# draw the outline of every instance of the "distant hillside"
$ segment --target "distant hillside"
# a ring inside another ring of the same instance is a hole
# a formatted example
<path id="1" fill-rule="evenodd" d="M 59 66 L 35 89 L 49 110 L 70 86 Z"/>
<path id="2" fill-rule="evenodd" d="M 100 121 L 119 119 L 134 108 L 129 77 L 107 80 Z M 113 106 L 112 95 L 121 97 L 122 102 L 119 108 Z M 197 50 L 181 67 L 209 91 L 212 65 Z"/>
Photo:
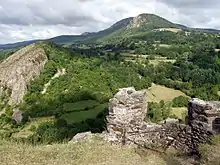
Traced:
<path id="1" fill-rule="evenodd" d="M 1 44 L 0 46 L 0 50 L 3 49 L 13 49 L 26 46 L 32 44 L 33 43 L 35 43 L 41 40 L 30 40 L 32 41 L 27 41 L 14 43 L 6 44 Z"/>
<path id="2" fill-rule="evenodd" d="M 93 43 L 110 41 L 128 37 L 132 35 L 135 35 L 142 32 L 147 32 L 151 30 L 162 28 L 173 28 L 190 31 L 196 31 L 204 33 L 220 33 L 220 30 L 212 29 L 208 29 L 192 28 L 182 25 L 173 23 L 159 16 L 152 14 L 141 14 L 136 17 L 129 17 L 115 23 L 115 24 L 108 28 L 98 32 L 87 32 L 83 33 L 80 35 L 61 35 L 47 40 L 49 40 L 58 44 L 63 44 L 84 43 Z M 0 45 L 0 49 L 8 49 L 22 47 L 30 44 L 40 40 L 34 40 L 32 41 L 26 41 L 12 44 Z"/>
<path id="3" fill-rule="evenodd" d="M 58 44 L 70 44 L 80 42 L 85 42 L 90 43 L 96 41 L 98 39 L 111 34 L 114 33 L 119 30 L 122 29 L 130 24 L 130 21 L 133 19 L 131 18 L 126 18 L 116 23 L 109 28 L 98 32 L 88 33 L 87 32 L 80 35 L 66 35 L 60 36 L 50 39 L 49 40 L 54 42 Z"/>
<path id="4" fill-rule="evenodd" d="M 127 36 L 135 34 L 141 32 L 143 32 L 159 28 L 180 28 L 180 26 L 169 21 L 163 18 L 153 14 L 142 14 L 136 17 L 131 17 L 127 18 L 115 23 L 115 24 L 108 28 L 104 30 L 100 31 L 96 33 L 85 33 L 81 35 L 75 36 L 59 36 L 55 38 L 54 38 L 50 40 L 60 44 L 67 44 L 80 42 L 81 43 L 90 43 L 108 41 L 115 40 L 119 38 L 123 38 Z"/>

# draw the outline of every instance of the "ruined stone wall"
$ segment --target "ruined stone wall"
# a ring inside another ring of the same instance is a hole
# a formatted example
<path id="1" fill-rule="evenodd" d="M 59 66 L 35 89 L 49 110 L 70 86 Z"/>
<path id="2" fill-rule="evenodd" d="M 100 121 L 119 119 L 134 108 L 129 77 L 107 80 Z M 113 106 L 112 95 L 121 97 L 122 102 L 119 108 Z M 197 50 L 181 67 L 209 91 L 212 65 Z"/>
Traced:
<path id="1" fill-rule="evenodd" d="M 219 108 L 220 102 L 208 102 L 201 100 L 197 99 L 193 99 L 189 101 L 188 108 L 188 114 L 189 120 L 188 124 L 192 127 L 198 126 L 196 127 L 202 127 L 208 131 L 209 131 L 214 134 L 218 133 L 219 132 L 218 129 L 215 129 L 216 126 L 219 127 L 218 124 L 219 112 Z"/>
<path id="2" fill-rule="evenodd" d="M 201 143 L 205 143 L 210 142 L 210 138 L 216 133 L 219 128 L 219 124 L 214 124 L 218 118 L 218 106 L 217 102 L 205 102 L 201 100 L 196 99 L 192 99 L 189 103 L 188 110 L 189 119 L 187 125 L 183 124 L 179 124 L 178 121 L 171 120 L 162 124 L 156 124 L 146 123 L 144 120 L 146 116 L 147 112 L 147 106 L 146 91 L 137 91 L 133 88 L 120 89 L 120 90 L 110 102 L 109 115 L 107 118 L 108 123 L 107 127 L 108 129 L 107 140 L 115 144 L 132 145 L 132 144 L 155 148 L 155 147 L 164 149 L 165 150 L 170 147 L 173 147 L 187 153 L 198 153 L 198 148 Z"/>
<path id="3" fill-rule="evenodd" d="M 122 88 L 124 89 L 120 89 L 118 93 L 114 96 L 114 98 L 110 100 L 109 115 L 107 116 L 109 137 L 110 141 L 114 142 L 115 143 L 120 143 L 122 142 L 124 138 L 123 137 L 125 133 L 131 131 L 129 130 L 138 128 L 138 126 L 141 126 L 146 116 L 147 110 L 147 99 L 146 92 L 144 91 L 137 91 L 133 88 Z"/>

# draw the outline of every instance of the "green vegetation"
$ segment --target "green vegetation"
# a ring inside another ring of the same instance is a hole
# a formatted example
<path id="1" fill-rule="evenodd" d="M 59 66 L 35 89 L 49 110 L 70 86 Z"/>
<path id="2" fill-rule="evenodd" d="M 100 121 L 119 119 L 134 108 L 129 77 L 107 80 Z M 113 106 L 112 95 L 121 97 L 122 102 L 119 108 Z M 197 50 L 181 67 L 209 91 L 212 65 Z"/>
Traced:
<path id="1" fill-rule="evenodd" d="M 8 49 L 6 50 L 0 50 L 0 62 L 1 62 L 15 52 L 15 50 L 12 50 Z"/>
<path id="2" fill-rule="evenodd" d="M 188 97 L 180 96 L 175 98 L 174 98 L 172 102 L 173 102 L 172 106 L 175 107 L 187 107 L 189 99 Z"/>
<path id="3" fill-rule="evenodd" d="M 52 130 L 49 134 L 56 134 L 57 139 L 49 140 L 51 142 L 59 141 L 70 138 L 77 133 L 83 131 L 102 132 L 105 128 L 105 116 L 107 112 L 107 102 L 116 93 L 119 88 L 134 86 L 137 90 L 142 89 L 149 89 L 148 97 L 150 102 L 169 101 L 157 105 L 155 104 L 150 107 L 149 115 L 151 120 L 157 122 L 168 117 L 183 118 L 185 111 L 174 111 L 171 107 L 186 107 L 188 98 L 185 96 L 196 97 L 208 100 L 219 100 L 220 69 L 219 64 L 220 54 L 214 50 L 218 47 L 220 41 L 214 34 L 206 35 L 192 32 L 188 37 L 183 31 L 175 33 L 169 32 L 151 32 L 144 38 L 140 38 L 134 37 L 123 39 L 116 43 L 112 43 L 99 45 L 80 44 L 72 45 L 71 49 L 62 47 L 49 43 L 40 43 L 44 48 L 47 54 L 49 60 L 40 76 L 30 83 L 27 94 L 24 98 L 24 102 L 19 106 L 24 112 L 24 120 L 22 124 L 28 122 L 30 118 L 48 117 L 55 116 L 55 123 L 46 123 L 46 126 L 36 128 L 37 136 L 35 133 L 29 138 L 33 141 L 41 142 L 41 138 L 35 139 L 34 136 L 41 137 L 47 137 L 42 134 L 48 131 L 47 128 Z M 58 70 L 65 69 L 65 74 L 52 79 Z M 21 131 L 23 128 L 19 126 L 11 133 Z M 49 81 L 50 83 L 45 93 L 43 93 L 45 86 Z M 152 65 L 152 61 L 157 61 L 157 65 Z M 56 121 L 61 124 L 61 128 L 56 125 Z M 144 52 L 138 55 L 136 50 Z M 11 115 L 6 115 L 7 119 Z M 170 54 L 175 53 L 175 56 Z M 151 88 L 149 87 L 154 83 Z"/>
<path id="4" fill-rule="evenodd" d="M 133 86 L 137 89 L 145 89 L 151 86 L 152 81 L 150 77 L 146 76 L 140 77 L 138 65 L 134 63 L 124 63 L 119 52 L 112 53 L 110 56 L 101 51 L 102 57 L 94 51 L 94 52 L 87 51 L 88 48 L 82 48 L 82 52 L 75 52 L 66 48 L 49 43 L 39 43 L 45 50 L 49 60 L 46 64 L 44 69 L 40 76 L 31 81 L 28 87 L 28 90 L 23 102 L 19 107 L 24 113 L 23 114 L 24 118 L 22 123 L 18 125 L 9 120 L 12 115 L 6 113 L 5 118 L 1 120 L 8 128 L 1 136 L 28 142 L 35 144 L 40 143 L 49 143 L 60 142 L 66 139 L 70 139 L 76 134 L 84 131 L 101 132 L 105 130 L 106 124 L 105 118 L 108 110 L 108 101 L 116 93 L 119 88 Z M 54 116 L 54 120 L 50 121 L 37 120 L 43 117 L 49 118 Z M 54 78 L 58 71 L 65 69 L 65 73 Z M 34 121 L 39 121 L 38 124 L 34 124 Z M 49 84 L 45 90 L 45 84 Z"/>
<path id="5" fill-rule="evenodd" d="M 200 151 L 202 159 L 202 163 L 203 163 L 207 165 L 218 165 L 220 161 L 220 156 L 219 158 L 220 150 L 220 136 L 218 136 L 220 135 L 216 136 L 212 139 L 212 143 L 210 144 L 204 144 L 200 146 Z"/>
<path id="6" fill-rule="evenodd" d="M 148 106 L 148 114 L 147 119 L 149 119 L 153 122 L 155 123 L 156 121 L 156 123 L 163 120 L 168 119 L 166 118 L 171 117 L 171 105 L 170 103 L 166 103 L 163 101 L 158 102 L 160 103 L 149 103 Z"/>
<path id="7" fill-rule="evenodd" d="M 188 112 L 187 107 L 178 107 L 174 108 L 171 108 L 171 112 L 170 117 L 179 119 L 183 121 L 184 123 L 186 120 L 187 115 L 188 117 Z"/>
<path id="8" fill-rule="evenodd" d="M 92 119 L 97 117 L 100 113 L 102 113 L 104 109 L 108 108 L 108 105 L 106 104 L 100 104 L 100 105 L 93 108 L 82 111 L 80 109 L 76 109 L 75 111 L 68 113 L 65 114 L 61 116 L 61 120 L 62 119 L 66 120 L 68 124 L 77 123 L 85 121 L 88 119 Z M 80 111 L 77 111 L 78 110 Z"/>
<path id="9" fill-rule="evenodd" d="M 163 86 L 154 84 L 152 84 L 152 86 L 148 89 L 147 96 L 148 98 L 148 102 L 159 102 L 163 100 L 163 101 L 170 102 L 177 97 L 182 96 L 187 96 L 184 93 L 179 90 L 177 90 Z"/>
<path id="10" fill-rule="evenodd" d="M 207 100 L 219 100 L 220 82 L 220 36 L 215 33 L 203 33 L 199 31 L 208 31 L 203 29 L 197 30 L 174 24 L 158 16 L 143 14 L 139 19 L 140 26 L 131 23 L 133 18 L 125 19 L 117 23 L 110 28 L 97 33 L 90 33 L 79 36 L 64 36 L 50 39 L 59 44 L 67 44 L 62 47 L 49 42 L 38 43 L 46 52 L 48 60 L 41 75 L 30 82 L 23 103 L 15 107 L 24 111 L 22 123 L 18 124 L 11 118 L 13 112 L 12 107 L 7 104 L 10 90 L 0 89 L 0 138 L 11 140 L 14 145 L 10 145 L 4 141 L 0 144 L 0 157 L 4 161 L 9 159 L 16 164 L 24 164 L 29 161 L 30 155 L 37 163 L 70 164 L 117 164 L 123 160 L 128 161 L 123 164 L 129 164 L 133 161 L 137 164 L 151 164 L 158 160 L 155 164 L 180 164 L 175 156 L 166 157 L 148 152 L 144 159 L 132 150 L 126 148 L 122 150 L 114 146 L 109 146 L 101 141 L 88 144 L 62 144 L 58 145 L 53 143 L 69 141 L 77 133 L 88 131 L 99 133 L 106 129 L 106 116 L 108 112 L 108 100 L 121 88 L 134 86 L 136 90 L 147 89 L 149 105 L 146 120 L 152 122 L 159 122 L 168 118 L 180 119 L 184 122 L 187 115 L 186 108 L 190 97 L 195 97 Z M 211 145 L 201 145 L 202 160 L 206 164 L 219 164 L 219 142 L 217 136 Z M 0 50 L 0 62 L 12 54 L 14 50 Z M 94 155 L 100 155 L 100 153 L 108 155 L 109 160 L 104 160 L 99 156 L 95 159 Z M 39 146 L 31 146 L 28 144 L 55 144 L 49 147 Z M 54 76 L 61 70 L 66 71 L 59 76 Z M 28 148 L 24 152 L 23 147 Z M 76 154 L 71 156 L 70 152 Z M 24 159 L 19 158 L 24 155 Z"/>
<path id="11" fill-rule="evenodd" d="M 67 112 L 69 112 L 81 110 L 87 110 L 93 108 L 99 104 L 97 101 L 91 100 L 82 100 L 84 101 L 80 101 L 73 103 L 67 103 L 63 105 L 63 109 Z"/>
<path id="12" fill-rule="evenodd" d="M 84 141 L 77 143 L 56 144 L 44 146 L 43 145 L 35 146 L 30 145 L 26 144 L 3 141 L 0 141 L 0 149 L 1 165 L 8 165 L 9 163 L 14 164 L 30 165 L 34 163 L 36 165 L 48 164 L 51 165 L 95 165 L 93 164 L 100 165 L 129 165 L 133 164 L 146 165 L 167 165 L 165 164 L 173 165 L 167 160 L 169 156 L 162 156 L 158 153 L 147 150 L 143 152 L 142 150 L 138 149 L 134 149 L 130 147 L 122 147 L 116 146 L 109 144 L 99 138 L 95 138 L 88 141 Z M 175 156 L 169 155 L 170 159 Z"/>

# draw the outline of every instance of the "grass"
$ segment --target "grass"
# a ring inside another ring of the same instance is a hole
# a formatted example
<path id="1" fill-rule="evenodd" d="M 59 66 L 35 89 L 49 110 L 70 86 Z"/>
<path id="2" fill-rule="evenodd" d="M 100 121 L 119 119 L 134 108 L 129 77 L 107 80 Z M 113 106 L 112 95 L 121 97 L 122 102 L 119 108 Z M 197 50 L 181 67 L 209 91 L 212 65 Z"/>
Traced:
<path id="1" fill-rule="evenodd" d="M 161 100 L 168 101 L 172 101 L 175 97 L 182 96 L 187 96 L 184 93 L 179 90 L 171 89 L 173 88 L 168 88 L 164 86 L 153 84 L 152 85 L 148 90 L 148 102 L 160 102 Z"/>
<path id="2" fill-rule="evenodd" d="M 31 119 L 32 120 L 23 126 L 25 127 L 18 132 L 13 133 L 12 136 L 12 137 L 17 138 L 26 138 L 33 134 L 33 133 L 35 133 L 30 130 L 32 126 L 36 127 L 36 128 L 42 123 L 50 121 L 55 121 L 55 118 L 53 117 L 41 117 L 37 118 Z"/>
<path id="3" fill-rule="evenodd" d="M 185 115 L 183 115 L 187 112 L 187 108 L 186 107 L 183 107 L 179 108 L 172 108 L 171 111 L 171 115 L 174 115 L 180 119 L 185 120 Z"/>
<path id="4" fill-rule="evenodd" d="M 93 108 L 99 104 L 97 101 L 93 100 L 82 100 L 84 101 L 80 101 L 73 103 L 68 103 L 64 104 L 64 110 L 67 112 L 75 111 L 80 110 L 90 109 Z"/>
<path id="5" fill-rule="evenodd" d="M 168 59 L 170 60 L 166 59 L 157 59 L 153 60 L 149 60 L 149 63 L 155 66 L 159 65 L 161 62 L 165 62 L 166 63 L 170 62 L 171 63 L 175 63 L 176 61 L 177 60 Z"/>
<path id="6" fill-rule="evenodd" d="M 65 165 L 190 165 L 194 164 L 209 165 L 219 165 L 220 161 L 220 147 L 219 142 L 214 145 L 203 145 L 200 147 L 200 151 L 202 154 L 202 162 L 200 163 L 196 162 L 189 157 L 183 155 L 178 157 L 179 153 L 175 150 L 170 149 L 166 151 L 166 154 L 162 154 L 151 150 L 147 150 L 125 146 L 113 145 L 110 144 L 97 137 L 96 137 L 79 142 L 75 143 L 72 142 L 60 144 L 46 145 L 31 146 L 31 145 L 12 142 L 0 140 L 0 155 L 1 165 Z"/>
<path id="7" fill-rule="evenodd" d="M 91 119 L 96 118 L 96 116 L 100 113 L 104 111 L 104 110 L 108 105 L 106 103 L 95 107 L 96 108 L 89 109 L 86 111 L 77 112 L 73 112 L 66 114 L 62 115 L 61 118 L 66 120 L 68 124 L 77 123 L 82 122 L 80 121 L 85 121 L 87 119 Z"/>
<path id="8" fill-rule="evenodd" d="M 219 165 L 220 163 L 220 135 L 218 135 L 214 137 L 212 141 L 213 145 L 208 144 L 204 144 L 200 146 L 200 152 L 202 156 L 202 163 L 205 165 Z"/>
<path id="9" fill-rule="evenodd" d="M 111 145 L 99 139 L 95 139 L 93 140 L 89 140 L 77 143 L 57 144 L 50 145 L 46 146 L 32 146 L 24 144 L 13 144 L 9 142 L 4 141 L 0 141 L 0 155 L 1 165 L 19 165 L 17 164 L 26 165 L 164 165 L 166 164 L 165 160 L 158 155 L 152 152 L 148 152 L 143 155 L 139 154 L 133 148 L 129 147 L 123 147 L 119 146 Z"/>
<path id="10" fill-rule="evenodd" d="M 191 158 L 184 156 L 177 156 L 178 152 L 175 150 L 167 150 L 166 155 L 155 151 L 138 148 L 128 147 L 129 146 L 112 145 L 104 141 L 98 137 L 94 137 L 80 142 L 74 143 L 72 142 L 60 144 L 46 145 L 33 146 L 26 144 L 21 144 L 12 142 L 4 141 L 0 141 L 0 155 L 1 165 L 60 165 L 192 165 L 193 163 L 189 161 Z"/>
<path id="11" fill-rule="evenodd" d="M 167 62 L 174 63 L 177 61 L 174 59 L 167 59 L 167 57 L 163 57 L 158 55 L 141 55 L 129 53 L 121 53 L 124 58 L 125 56 L 125 60 L 127 61 L 136 62 L 136 60 L 142 61 L 141 62 L 146 60 L 148 58 L 146 57 L 152 56 L 156 59 L 150 60 L 149 59 L 149 63 L 155 66 L 159 65 L 162 62 L 169 63 Z"/>

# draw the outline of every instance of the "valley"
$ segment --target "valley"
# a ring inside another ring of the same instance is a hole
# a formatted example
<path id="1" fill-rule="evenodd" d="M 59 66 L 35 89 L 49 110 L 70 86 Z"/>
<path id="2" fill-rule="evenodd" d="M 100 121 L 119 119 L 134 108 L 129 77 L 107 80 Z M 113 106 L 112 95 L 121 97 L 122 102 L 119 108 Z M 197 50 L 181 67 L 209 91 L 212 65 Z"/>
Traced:
<path id="1" fill-rule="evenodd" d="M 160 123 L 167 119 L 173 119 L 178 120 L 182 123 L 187 123 L 187 111 L 188 101 L 192 98 L 197 98 L 209 101 L 220 101 L 220 50 L 220 34 L 218 30 L 195 29 L 173 23 L 161 17 L 151 14 L 142 14 L 138 16 L 124 19 L 104 30 L 96 33 L 86 33 L 75 36 L 60 36 L 46 40 L 41 40 L 5 45 L 0 45 L 0 121 L 0 157 L 4 157 L 6 162 L 16 152 L 27 152 L 25 158 L 20 161 L 13 158 L 11 161 L 22 164 L 28 156 L 34 152 L 45 160 L 44 154 L 51 156 L 51 161 L 58 165 L 63 159 L 57 160 L 54 155 L 63 151 L 67 148 L 63 157 L 74 158 L 76 164 L 87 164 L 91 157 L 99 151 L 110 154 L 113 160 L 104 160 L 99 162 L 94 158 L 94 164 L 110 164 L 115 163 L 120 164 L 113 152 L 118 153 L 121 158 L 127 161 L 121 164 L 129 164 L 129 160 L 140 164 L 153 163 L 153 159 L 159 159 L 162 165 L 170 161 L 178 162 L 180 160 L 168 160 L 169 154 L 162 157 L 157 153 L 147 152 L 145 158 L 128 148 L 118 148 L 97 140 L 88 148 L 81 151 L 83 144 L 72 144 L 66 143 L 79 133 L 91 131 L 93 133 L 102 133 L 107 128 L 106 117 L 109 112 L 109 100 L 113 98 L 120 88 L 133 87 L 138 90 L 147 92 L 148 113 L 144 117 L 148 123 Z M 27 150 L 20 148 L 25 143 Z M 8 141 L 16 145 L 11 147 Z M 76 155 L 69 154 L 75 150 Z M 39 159 L 38 164 L 45 163 Z M 88 155 L 83 160 L 82 155 Z M 130 160 L 131 155 L 136 160 Z M 5 149 L 7 154 L 2 153 Z M 89 153 L 92 149 L 94 153 Z M 219 146 L 220 142 L 215 145 Z"/>

